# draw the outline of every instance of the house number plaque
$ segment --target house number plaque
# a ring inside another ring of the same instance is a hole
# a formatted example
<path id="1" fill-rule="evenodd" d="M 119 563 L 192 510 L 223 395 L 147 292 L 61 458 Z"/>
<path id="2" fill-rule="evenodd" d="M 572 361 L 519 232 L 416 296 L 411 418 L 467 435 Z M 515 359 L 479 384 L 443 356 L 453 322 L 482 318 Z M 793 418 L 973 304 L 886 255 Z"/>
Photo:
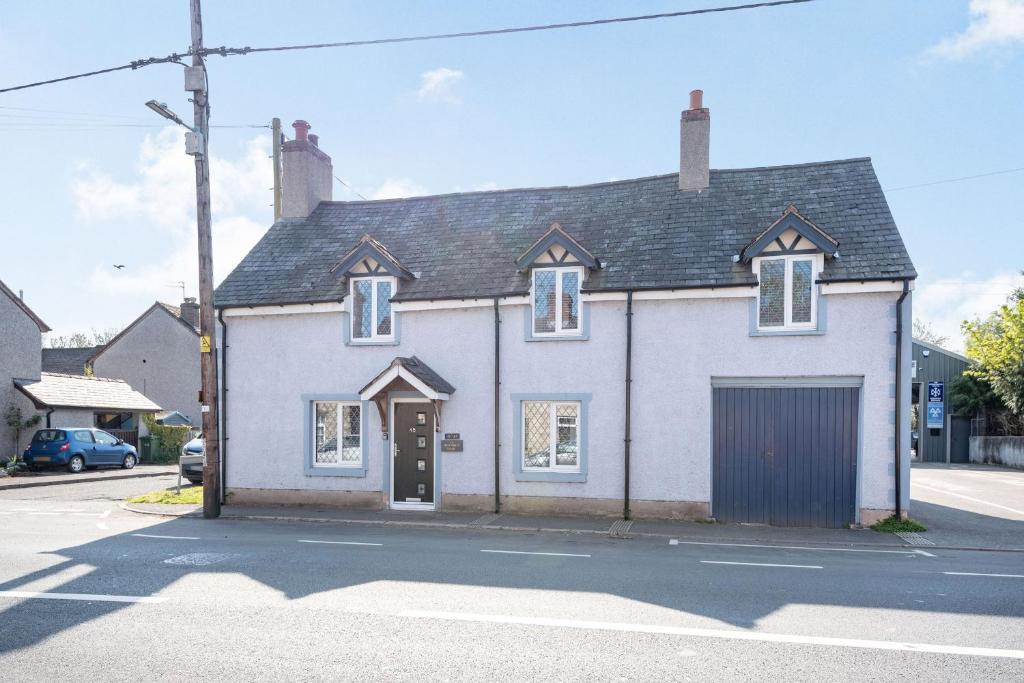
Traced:
<path id="1" fill-rule="evenodd" d="M 441 443 L 442 449 L 441 447 L 442 452 L 463 452 L 463 441 L 460 433 L 445 433 Z"/>

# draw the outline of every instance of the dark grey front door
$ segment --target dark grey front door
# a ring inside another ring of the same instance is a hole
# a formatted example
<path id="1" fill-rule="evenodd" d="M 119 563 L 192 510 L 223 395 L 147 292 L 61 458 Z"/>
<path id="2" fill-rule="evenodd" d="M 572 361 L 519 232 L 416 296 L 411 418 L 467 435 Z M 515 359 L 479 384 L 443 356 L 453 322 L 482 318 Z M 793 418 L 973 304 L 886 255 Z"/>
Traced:
<path id="1" fill-rule="evenodd" d="M 411 502 L 434 503 L 434 413 L 429 403 L 396 403 L 394 419 L 394 502 Z"/>
<path id="2" fill-rule="evenodd" d="M 859 387 L 787 388 L 713 388 L 713 516 L 720 521 L 762 523 L 783 526 L 842 527 L 855 522 Z"/>
<path id="3" fill-rule="evenodd" d="M 966 463 L 970 462 L 969 453 L 969 440 L 971 429 L 971 420 L 965 417 L 953 416 L 950 420 L 950 463 Z"/>

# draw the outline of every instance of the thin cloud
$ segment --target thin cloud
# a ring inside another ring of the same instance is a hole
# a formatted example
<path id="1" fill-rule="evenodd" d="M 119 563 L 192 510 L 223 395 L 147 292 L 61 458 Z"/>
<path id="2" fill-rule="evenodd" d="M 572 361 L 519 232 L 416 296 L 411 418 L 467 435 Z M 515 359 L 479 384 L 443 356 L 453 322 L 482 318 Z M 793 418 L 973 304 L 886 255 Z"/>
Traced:
<path id="1" fill-rule="evenodd" d="M 421 74 L 421 83 L 417 93 L 418 99 L 426 101 L 439 101 L 451 103 L 457 103 L 461 100 L 456 91 L 458 85 L 463 79 L 465 75 L 462 71 L 445 67 L 441 67 Z"/>
<path id="2" fill-rule="evenodd" d="M 962 59 L 990 47 L 1004 46 L 1024 42 L 1024 0 L 971 0 L 969 7 L 971 18 L 969 25 L 962 33 L 944 40 L 927 51 L 931 55 L 951 59 Z"/>
<path id="3" fill-rule="evenodd" d="M 986 317 L 1004 303 L 1011 292 L 1017 287 L 1024 286 L 1024 277 L 1020 273 L 1008 272 L 994 274 L 984 279 L 978 279 L 975 273 L 965 272 L 959 276 L 932 280 L 923 277 L 918 282 L 913 297 L 914 317 L 928 322 L 937 334 L 949 337 L 951 350 L 963 352 L 963 340 L 960 327 L 962 321 Z"/>
<path id="4" fill-rule="evenodd" d="M 412 180 L 403 178 L 388 178 L 376 190 L 371 193 L 371 198 L 376 200 L 383 199 L 391 199 L 425 195 L 429 194 L 426 188 Z"/>

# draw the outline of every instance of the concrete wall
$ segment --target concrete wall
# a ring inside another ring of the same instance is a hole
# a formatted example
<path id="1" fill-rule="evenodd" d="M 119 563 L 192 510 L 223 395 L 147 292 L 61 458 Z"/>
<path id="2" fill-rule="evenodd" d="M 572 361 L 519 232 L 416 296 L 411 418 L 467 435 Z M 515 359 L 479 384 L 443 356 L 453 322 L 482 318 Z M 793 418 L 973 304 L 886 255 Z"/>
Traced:
<path id="1" fill-rule="evenodd" d="M 159 307 L 152 310 L 94 361 L 93 368 L 96 376 L 122 379 L 160 406 L 164 410 L 177 410 L 189 417 L 197 428 L 202 422 L 198 394 L 200 386 L 200 358 L 198 337 L 169 313 Z"/>
<path id="2" fill-rule="evenodd" d="M 975 463 L 999 464 L 1017 468 L 1024 468 L 1024 436 L 984 437 L 977 437 L 971 436 L 969 440 L 969 446 L 970 462 Z"/>
<path id="3" fill-rule="evenodd" d="M 21 408 L 23 416 L 27 418 L 38 412 L 29 400 L 15 388 L 12 380 L 16 378 L 39 379 L 41 370 L 41 352 L 42 342 L 40 328 L 18 306 L 5 295 L 0 294 L 0 461 L 4 461 L 14 454 L 21 454 L 35 430 L 30 429 L 22 433 L 20 444 L 14 444 L 14 432 L 8 428 L 3 417 L 10 404 Z"/>
<path id="4" fill-rule="evenodd" d="M 89 428 L 95 427 L 94 410 L 87 408 L 83 409 L 69 408 L 59 408 L 54 410 L 50 417 L 50 425 L 54 428 L 74 428 L 78 427 Z M 45 420 L 39 427 L 45 426 Z"/>
<path id="5" fill-rule="evenodd" d="M 707 512 L 711 494 L 710 423 L 711 377 L 863 376 L 863 404 L 859 507 L 868 511 L 894 508 L 895 294 L 829 295 L 826 334 L 776 337 L 749 336 L 749 299 L 696 299 L 634 302 L 634 349 L 632 494 L 637 510 Z M 486 509 L 493 497 L 493 312 L 490 307 L 401 313 L 401 345 L 355 347 L 342 345 L 343 313 L 229 317 L 228 488 L 381 492 L 386 490 L 387 461 L 376 410 L 371 407 L 368 473 L 364 478 L 308 476 L 303 472 L 303 407 L 299 396 L 310 393 L 356 393 L 397 355 L 417 355 L 457 388 L 442 410 L 442 431 L 462 434 L 465 452 L 440 454 L 442 506 Z M 596 302 L 586 305 L 591 337 L 585 341 L 524 341 L 524 306 L 501 306 L 501 494 L 510 505 L 519 500 L 525 509 L 552 498 L 563 500 L 559 508 L 613 513 L 621 508 L 623 478 L 625 302 Z M 571 483 L 517 481 L 513 471 L 513 393 L 590 393 L 587 481 Z"/>

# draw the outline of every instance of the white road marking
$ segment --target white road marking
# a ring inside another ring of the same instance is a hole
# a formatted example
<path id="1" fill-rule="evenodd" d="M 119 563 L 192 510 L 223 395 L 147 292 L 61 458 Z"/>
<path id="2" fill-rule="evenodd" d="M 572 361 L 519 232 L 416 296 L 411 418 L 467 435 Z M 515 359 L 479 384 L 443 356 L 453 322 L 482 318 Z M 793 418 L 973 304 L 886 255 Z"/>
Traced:
<path id="1" fill-rule="evenodd" d="M 942 574 L 960 576 L 976 576 L 989 577 L 1012 578 L 1024 578 L 1024 575 L 1018 574 L 981 573 L 971 572 L 944 572 Z"/>
<path id="2" fill-rule="evenodd" d="M 183 536 L 161 535 L 138 533 L 133 533 L 132 536 L 138 537 L 162 539 L 187 540 L 200 540 L 200 537 Z"/>
<path id="3" fill-rule="evenodd" d="M 758 544 L 712 542 L 682 541 L 675 539 L 670 539 L 669 545 L 691 545 L 752 548 L 784 549 L 841 552 L 881 553 L 886 554 L 898 554 L 911 555 L 918 554 L 930 557 L 936 557 L 928 552 L 915 549 L 899 550 L 893 550 L 862 548 L 838 548 Z"/>
<path id="4" fill-rule="evenodd" d="M 55 512 L 62 513 L 79 513 L 84 512 L 84 510 L 75 508 L 71 509 L 55 509 Z"/>
<path id="5" fill-rule="evenodd" d="M 165 597 L 151 596 L 136 596 L 93 594 L 63 593 L 36 592 L 30 591 L 0 591 L 0 597 L 35 599 L 70 600 L 79 601 L 114 602 L 133 603 L 160 603 L 166 601 Z"/>
<path id="6" fill-rule="evenodd" d="M 956 497 L 1007 511 L 1024 516 L 1024 510 L 1020 510 L 1012 508 L 981 499 L 976 498 L 948 491 L 944 489 L 930 486 L 918 483 L 912 485 L 915 486 L 951 496 Z"/>
<path id="7" fill-rule="evenodd" d="M 727 565 L 736 565 L 762 567 L 800 568 L 809 569 L 823 569 L 823 566 L 813 565 L 800 565 L 784 564 L 762 563 L 723 561 L 717 561 L 701 560 L 700 562 L 704 564 Z"/>
<path id="8" fill-rule="evenodd" d="M 36 511 L 34 512 L 29 512 L 28 515 L 41 515 L 54 516 L 62 514 L 58 512 L 46 511 Z"/>
<path id="9" fill-rule="evenodd" d="M 529 555 L 549 556 L 568 557 L 574 557 L 591 558 L 590 554 L 559 553 L 551 552 L 537 552 L 523 551 L 503 550 L 481 549 L 480 552 L 487 553 L 506 554 Z"/>
<path id="10" fill-rule="evenodd" d="M 448 620 L 452 621 L 540 626 L 695 637 L 729 640 L 754 641 L 850 648 L 921 652 L 927 653 L 1024 659 L 1024 650 L 1017 650 L 920 643 L 769 633 L 752 631 L 679 627 L 548 618 L 411 610 L 400 612 L 399 616 L 410 618 Z"/>
<path id="11" fill-rule="evenodd" d="M 299 539 L 298 543 L 325 544 L 347 545 L 362 546 L 383 546 L 383 543 L 360 542 L 348 541 L 337 541 L 315 540 Z"/>

